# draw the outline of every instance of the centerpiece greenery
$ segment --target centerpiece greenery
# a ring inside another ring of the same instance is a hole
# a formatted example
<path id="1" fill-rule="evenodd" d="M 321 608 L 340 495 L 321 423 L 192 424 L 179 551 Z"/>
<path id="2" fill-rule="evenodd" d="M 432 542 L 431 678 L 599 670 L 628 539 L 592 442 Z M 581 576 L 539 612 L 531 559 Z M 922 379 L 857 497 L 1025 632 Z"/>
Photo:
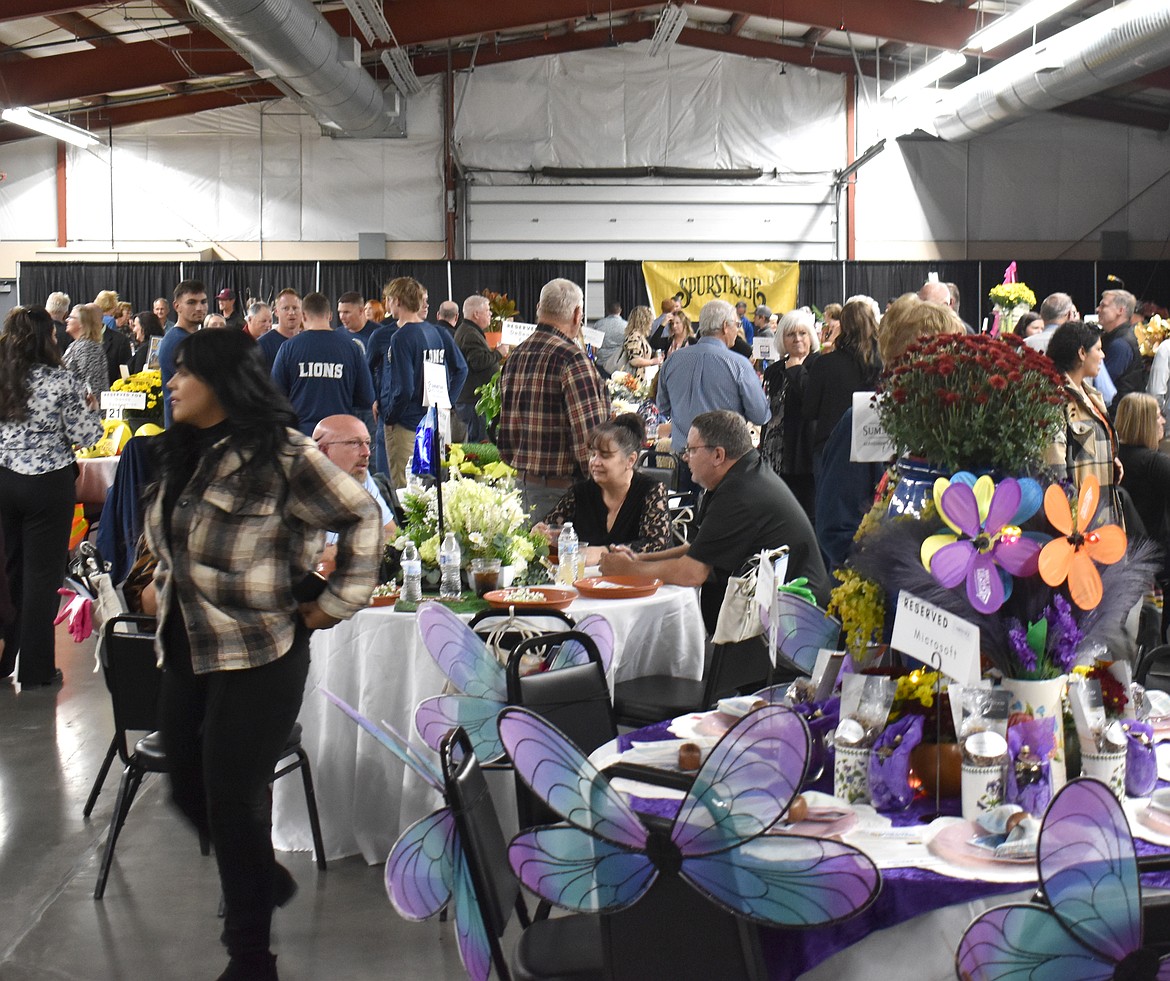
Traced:
<path id="1" fill-rule="evenodd" d="M 160 370 L 145 370 L 115 381 L 111 386 L 111 390 L 117 392 L 132 392 L 145 394 L 146 400 L 144 408 L 136 410 L 130 409 L 124 410 L 123 416 L 127 421 L 143 423 L 152 422 L 161 425 L 163 418 L 163 399 L 161 375 Z"/>

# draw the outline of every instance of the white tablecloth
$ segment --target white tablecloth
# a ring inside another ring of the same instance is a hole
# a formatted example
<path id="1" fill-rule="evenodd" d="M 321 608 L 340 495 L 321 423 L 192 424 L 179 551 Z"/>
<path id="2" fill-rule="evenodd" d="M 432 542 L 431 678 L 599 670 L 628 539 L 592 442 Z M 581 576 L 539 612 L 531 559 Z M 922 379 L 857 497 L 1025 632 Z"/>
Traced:
<path id="1" fill-rule="evenodd" d="M 317 686 L 325 687 L 377 722 L 388 722 L 438 764 L 434 753 L 423 747 L 413 729 L 413 711 L 419 700 L 442 692 L 444 677 L 423 646 L 414 615 L 382 608 L 366 610 L 333 628 L 313 634 L 309 676 L 299 720 L 304 730 L 303 743 L 312 763 L 327 858 L 361 853 L 370 864 L 384 861 L 401 830 L 432 811 L 440 803 L 432 790 L 317 692 Z M 610 683 L 648 674 L 666 674 L 695 679 L 702 677 L 705 635 L 695 589 L 663 585 L 653 597 L 629 600 L 597 600 L 578 597 L 567 611 L 578 620 L 593 612 L 605 616 L 615 631 L 615 651 Z M 279 850 L 309 850 L 313 846 L 299 779 L 279 780 L 274 787 L 273 840 Z"/>

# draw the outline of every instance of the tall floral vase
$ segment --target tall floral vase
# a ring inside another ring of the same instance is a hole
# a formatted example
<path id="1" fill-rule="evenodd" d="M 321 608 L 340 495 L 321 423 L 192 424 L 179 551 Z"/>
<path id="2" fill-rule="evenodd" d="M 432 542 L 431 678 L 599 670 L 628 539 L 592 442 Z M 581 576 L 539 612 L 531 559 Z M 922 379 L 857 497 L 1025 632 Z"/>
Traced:
<path id="1" fill-rule="evenodd" d="M 1055 718 L 1054 755 L 1051 768 L 1053 776 L 1053 794 L 1066 783 L 1065 747 L 1063 717 L 1063 699 L 1068 679 L 1066 674 L 1052 679 L 1032 680 L 1004 678 L 1001 685 L 1009 692 L 1009 717 L 1022 714 L 1032 718 Z"/>
<path id="2" fill-rule="evenodd" d="M 932 498 L 935 481 L 940 478 L 949 478 L 953 474 L 941 470 L 926 461 L 908 456 L 902 456 L 895 463 L 898 482 L 893 491 L 887 510 L 887 517 L 911 516 L 919 517 L 927 502 Z"/>

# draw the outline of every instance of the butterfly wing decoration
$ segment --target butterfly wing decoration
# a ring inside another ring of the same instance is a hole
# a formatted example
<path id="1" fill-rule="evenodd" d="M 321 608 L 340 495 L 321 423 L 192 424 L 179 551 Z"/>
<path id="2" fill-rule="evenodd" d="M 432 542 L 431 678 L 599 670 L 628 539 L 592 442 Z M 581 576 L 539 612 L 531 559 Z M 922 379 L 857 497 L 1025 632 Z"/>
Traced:
<path id="1" fill-rule="evenodd" d="M 809 737 L 801 719 L 784 706 L 766 706 L 742 718 L 709 753 L 668 832 L 647 829 L 607 781 L 563 735 L 530 711 L 510 706 L 500 716 L 501 737 L 521 778 L 569 824 L 526 831 L 513 840 L 508 855 L 523 884 L 554 904 L 586 912 L 619 910 L 638 900 L 659 873 L 679 873 L 708 898 L 738 914 L 767 924 L 788 926 L 830 922 L 860 910 L 876 896 L 880 875 L 864 854 L 838 843 L 794 836 L 760 837 L 784 813 L 805 772 Z"/>
<path id="2" fill-rule="evenodd" d="M 471 738 L 477 757 L 484 762 L 497 760 L 502 754 L 495 722 L 496 715 L 506 702 L 506 683 L 504 670 L 481 637 L 451 611 L 436 602 L 423 605 L 417 617 L 425 648 L 460 694 L 443 694 L 423 700 L 415 710 L 415 727 L 425 744 L 437 752 L 441 740 L 451 729 L 462 726 Z"/>
<path id="3" fill-rule="evenodd" d="M 462 963 L 472 981 L 487 981 L 492 965 L 491 951 L 487 931 L 475 895 L 465 855 L 461 847 L 456 846 L 453 891 L 456 936 Z"/>
<path id="4" fill-rule="evenodd" d="M 573 629 L 587 634 L 595 642 L 600 655 L 604 674 L 609 675 L 614 649 L 614 636 L 612 627 L 602 615 L 594 614 L 583 618 Z M 555 670 L 564 667 L 586 663 L 588 659 L 584 646 L 579 641 L 571 640 L 561 646 L 549 663 L 549 670 Z"/>
<path id="5" fill-rule="evenodd" d="M 416 822 L 403 832 L 393 847 L 385 867 L 385 883 L 388 896 L 396 911 L 406 920 L 421 921 L 438 913 L 451 899 L 454 883 L 455 852 L 457 833 L 450 808 L 444 807 Z"/>
<path id="6" fill-rule="evenodd" d="M 840 621 L 824 612 L 816 605 L 792 593 L 778 592 L 776 598 L 777 624 L 777 650 L 806 674 L 811 674 L 820 648 L 836 649 L 841 629 Z M 761 618 L 767 631 L 770 627 L 770 610 L 761 607 Z"/>
<path id="7" fill-rule="evenodd" d="M 1037 864 L 1043 894 L 1049 905 L 1013 904 L 991 909 L 973 921 L 961 939 L 955 962 L 960 976 L 978 981 L 1023 978 L 1058 981 L 1113 978 L 1121 962 L 1134 966 L 1140 961 L 1148 970 L 1140 976 L 1170 978 L 1170 961 L 1159 961 L 1155 953 L 1142 949 L 1141 890 L 1132 836 L 1120 804 L 1103 782 L 1080 778 L 1067 784 L 1054 798 L 1044 818 L 1038 845 Z"/>

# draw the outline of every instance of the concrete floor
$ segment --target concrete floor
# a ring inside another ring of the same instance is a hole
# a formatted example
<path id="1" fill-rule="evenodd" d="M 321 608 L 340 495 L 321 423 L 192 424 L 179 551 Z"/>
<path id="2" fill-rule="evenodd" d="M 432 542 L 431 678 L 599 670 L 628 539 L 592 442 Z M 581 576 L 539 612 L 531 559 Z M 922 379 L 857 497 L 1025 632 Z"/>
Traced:
<path id="1" fill-rule="evenodd" d="M 228 962 L 218 938 L 222 924 L 216 916 L 220 890 L 214 860 L 200 856 L 196 839 L 170 807 L 163 779 L 148 776 L 120 837 L 104 899 L 96 903 L 92 896 L 121 771 L 116 762 L 90 819 L 82 818 L 82 808 L 113 731 L 109 699 L 101 676 L 93 673 L 93 639 L 78 646 L 62 626 L 57 633 L 57 662 L 66 676 L 63 687 L 22 692 L 9 680 L 0 680 L 0 981 L 211 981 Z M 275 914 L 273 944 L 283 981 L 348 981 L 464 978 L 450 922 L 409 923 L 398 918 L 385 895 L 381 868 L 368 866 L 358 857 L 333 862 L 321 873 L 306 854 L 279 855 L 301 885 L 295 900 Z"/>

